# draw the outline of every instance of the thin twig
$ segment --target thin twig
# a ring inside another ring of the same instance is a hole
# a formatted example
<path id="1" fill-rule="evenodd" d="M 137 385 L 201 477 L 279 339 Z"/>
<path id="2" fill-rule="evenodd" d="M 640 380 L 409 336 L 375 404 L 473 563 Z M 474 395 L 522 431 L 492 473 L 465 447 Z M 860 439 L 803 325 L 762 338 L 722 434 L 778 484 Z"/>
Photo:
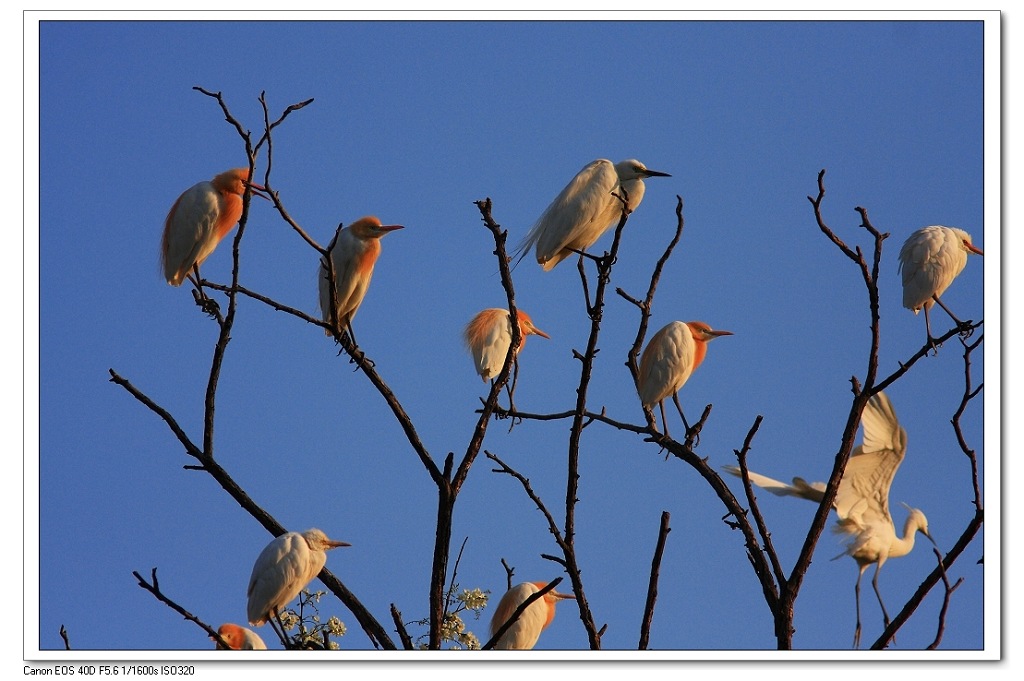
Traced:
<path id="1" fill-rule="evenodd" d="M 217 631 L 181 606 L 162 592 L 159 587 L 157 576 L 157 568 L 153 568 L 151 575 L 152 583 L 147 582 L 136 570 L 131 573 L 137 578 L 139 586 L 153 594 L 158 600 L 164 603 L 184 617 L 185 619 L 194 623 L 205 631 L 208 636 L 226 649 L 230 648 Z"/>

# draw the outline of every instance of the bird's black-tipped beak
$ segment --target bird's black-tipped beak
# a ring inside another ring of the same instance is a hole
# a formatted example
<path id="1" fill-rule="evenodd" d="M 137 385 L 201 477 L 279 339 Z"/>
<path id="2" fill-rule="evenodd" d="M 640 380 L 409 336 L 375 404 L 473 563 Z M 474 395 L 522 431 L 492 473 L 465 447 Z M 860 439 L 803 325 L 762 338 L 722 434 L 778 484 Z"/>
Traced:
<path id="1" fill-rule="evenodd" d="M 647 169 L 643 172 L 646 177 L 671 177 L 671 175 L 663 172 Z"/>

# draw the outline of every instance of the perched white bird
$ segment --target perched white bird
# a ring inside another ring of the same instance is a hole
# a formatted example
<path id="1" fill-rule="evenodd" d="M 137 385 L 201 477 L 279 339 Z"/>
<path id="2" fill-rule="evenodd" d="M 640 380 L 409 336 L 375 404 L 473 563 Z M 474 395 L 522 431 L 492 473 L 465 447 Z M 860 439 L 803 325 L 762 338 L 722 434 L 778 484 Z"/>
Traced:
<path id="1" fill-rule="evenodd" d="M 531 247 L 535 247 L 537 261 L 546 272 L 576 251 L 584 251 L 592 245 L 609 229 L 618 224 L 622 213 L 622 202 L 612 194 L 619 194 L 627 203 L 630 212 L 639 206 L 645 191 L 644 178 L 658 176 L 669 177 L 669 174 L 648 169 L 639 161 L 632 159 L 613 164 L 610 160 L 598 159 L 583 168 L 546 209 L 516 250 L 517 261 L 524 257 Z"/>
<path id="2" fill-rule="evenodd" d="M 469 322 L 464 333 L 466 343 L 472 354 L 476 369 L 485 383 L 497 376 L 503 366 L 511 343 L 512 333 L 509 311 L 501 308 L 490 308 L 480 312 Z M 531 334 L 550 339 L 549 335 L 536 327 L 529 316 L 523 310 L 517 310 L 521 337 L 520 347 L 516 351 L 516 355 L 525 346 L 526 336 Z"/>
<path id="3" fill-rule="evenodd" d="M 731 331 L 713 330 L 705 323 L 697 321 L 686 322 L 674 321 L 659 330 L 650 340 L 641 357 L 638 380 L 638 392 L 644 406 L 649 408 L 658 403 L 661 410 L 662 422 L 667 436 L 668 430 L 663 401 L 671 395 L 688 432 L 689 428 L 678 399 L 678 391 L 687 381 L 692 373 L 704 360 L 708 342 L 720 336 L 733 335 Z"/>
<path id="4" fill-rule="evenodd" d="M 331 252 L 331 256 L 336 290 L 337 320 L 340 330 L 351 330 L 351 322 L 363 300 L 369 286 L 375 264 L 381 252 L 380 238 L 392 231 L 402 229 L 403 225 L 382 225 L 378 217 L 368 216 L 355 221 L 341 230 Z M 321 261 L 319 271 L 319 293 L 321 312 L 325 322 L 331 323 L 331 298 L 326 264 Z"/>
<path id="5" fill-rule="evenodd" d="M 219 627 L 218 632 L 220 636 L 231 650 L 267 650 L 267 647 L 263 640 L 254 632 L 248 629 L 232 623 L 225 623 Z M 218 641 L 216 649 L 223 649 Z"/>
<path id="6" fill-rule="evenodd" d="M 558 593 L 553 589 L 531 604 L 500 638 L 493 647 L 497 650 L 528 650 L 534 647 L 541 633 L 551 622 L 555 615 L 555 606 L 558 600 L 576 598 L 573 594 Z M 515 586 L 504 594 L 494 611 L 490 625 L 490 632 L 493 637 L 525 600 L 548 585 L 543 582 L 527 582 Z"/>
<path id="7" fill-rule="evenodd" d="M 887 559 L 907 555 L 914 548 L 916 532 L 920 532 L 931 540 L 925 515 L 919 510 L 908 507 L 909 514 L 905 522 L 902 538 L 897 535 L 889 509 L 889 491 L 896 472 L 905 456 L 907 444 L 906 431 L 900 426 L 891 402 L 881 391 L 870 398 L 862 414 L 863 442 L 852 451 L 833 504 L 839 518 L 834 531 L 848 537 L 846 550 L 836 558 L 849 554 L 857 562 L 859 569 L 855 590 L 857 621 L 853 646 L 858 648 L 861 629 L 859 599 L 861 578 L 870 565 L 877 565 L 872 584 L 882 610 L 886 628 L 890 621 L 878 587 L 878 574 Z M 824 497 L 826 483 L 818 482 L 809 484 L 797 477 L 791 485 L 750 472 L 751 482 L 779 496 L 796 496 L 820 503 Z M 738 467 L 726 466 L 729 472 L 740 475 Z"/>
<path id="8" fill-rule="evenodd" d="M 933 339 L 930 329 L 929 310 L 936 301 L 959 326 L 961 322 L 939 298 L 952 282 L 965 268 L 969 252 L 983 256 L 983 251 L 972 244 L 971 236 L 962 229 L 942 226 L 927 226 L 913 233 L 902 246 L 899 256 L 903 287 L 903 306 L 917 313 L 923 308 L 925 313 L 926 329 L 929 344 Z"/>
<path id="9" fill-rule="evenodd" d="M 213 251 L 224 236 L 233 228 L 240 218 L 243 207 L 243 199 L 249 172 L 247 168 L 237 168 L 220 173 L 210 181 L 199 182 L 181 194 L 171 208 L 166 218 L 161 245 L 161 260 L 167 282 L 173 286 L 180 286 L 191 270 L 198 267 Z M 264 190 L 263 186 L 247 183 L 254 190 Z M 268 198 L 258 192 L 253 193 Z"/>
<path id="10" fill-rule="evenodd" d="M 268 544 L 259 555 L 254 565 L 247 589 L 248 602 L 247 613 L 249 624 L 261 626 L 275 616 L 303 590 L 324 568 L 326 561 L 325 550 L 351 545 L 345 542 L 330 540 L 321 530 L 313 528 L 301 533 L 289 532 L 281 535 Z"/>

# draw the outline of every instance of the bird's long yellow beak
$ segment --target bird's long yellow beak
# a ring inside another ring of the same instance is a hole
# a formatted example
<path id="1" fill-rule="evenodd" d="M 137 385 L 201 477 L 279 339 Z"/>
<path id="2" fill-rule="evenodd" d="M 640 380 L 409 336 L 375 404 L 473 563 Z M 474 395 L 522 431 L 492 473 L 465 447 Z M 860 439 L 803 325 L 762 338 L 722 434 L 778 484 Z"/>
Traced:
<path id="1" fill-rule="evenodd" d="M 531 333 L 543 337 L 550 340 L 550 336 L 546 333 L 538 328 L 530 324 L 529 331 Z"/>
<path id="2" fill-rule="evenodd" d="M 380 225 L 372 228 L 375 235 L 379 236 L 378 237 L 395 230 L 404 229 L 404 225 Z"/>
<path id="3" fill-rule="evenodd" d="M 975 246 L 970 242 L 966 240 L 963 242 L 966 249 L 978 255 L 984 255 L 982 249 Z"/>
<path id="4" fill-rule="evenodd" d="M 333 540 L 327 540 L 326 544 L 327 543 L 330 548 L 347 547 L 351 547 L 351 544 L 346 542 Z"/>

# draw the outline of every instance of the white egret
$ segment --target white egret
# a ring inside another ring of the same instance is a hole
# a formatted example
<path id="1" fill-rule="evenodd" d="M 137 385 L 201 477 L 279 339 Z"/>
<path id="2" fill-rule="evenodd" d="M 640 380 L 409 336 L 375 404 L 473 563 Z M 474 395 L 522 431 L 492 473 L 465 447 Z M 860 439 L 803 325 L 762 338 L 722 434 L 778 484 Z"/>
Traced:
<path id="1" fill-rule="evenodd" d="M 551 622 L 555 615 L 555 607 L 558 600 L 575 598 L 574 594 L 562 594 L 553 589 L 540 598 L 533 602 L 499 639 L 493 647 L 497 650 L 528 650 L 534 647 L 541 633 Z M 493 613 L 490 625 L 490 632 L 493 637 L 522 603 L 532 595 L 548 585 L 543 582 L 528 582 L 514 586 L 504 594 Z"/>
<path id="2" fill-rule="evenodd" d="M 465 341 L 473 356 L 475 368 L 485 382 L 497 376 L 503 365 L 511 343 L 512 333 L 509 311 L 501 308 L 490 308 L 480 312 L 470 321 L 464 332 Z M 516 351 L 516 355 L 525 346 L 526 336 L 533 334 L 546 338 L 551 337 L 534 325 L 531 318 L 522 310 L 517 310 L 521 339 L 520 347 Z"/>
<path id="3" fill-rule="evenodd" d="M 669 435 L 664 407 L 664 399 L 671 395 L 687 430 L 690 430 L 678 399 L 678 391 L 687 381 L 692 373 L 704 360 L 708 342 L 720 336 L 733 335 L 731 331 L 713 330 L 705 323 L 697 321 L 686 322 L 674 321 L 659 330 L 650 340 L 641 357 L 638 380 L 638 393 L 644 406 L 651 407 L 657 403 L 660 407 L 665 434 Z"/>
<path id="4" fill-rule="evenodd" d="M 929 309 L 937 302 L 959 326 L 964 325 L 939 298 L 965 267 L 969 253 L 983 255 L 983 251 L 972 244 L 971 236 L 962 229 L 937 225 L 922 228 L 913 233 L 902 246 L 899 256 L 903 287 L 903 306 L 917 313 L 924 308 L 928 341 L 932 343 L 933 338 L 930 330 Z"/>
<path id="5" fill-rule="evenodd" d="M 325 551 L 335 548 L 349 546 L 346 542 L 331 540 L 321 530 L 313 528 L 301 533 L 289 532 L 281 535 L 268 544 L 259 555 L 254 565 L 247 589 L 247 613 L 249 624 L 261 626 L 273 617 L 277 617 L 282 609 L 298 595 L 324 568 L 326 561 Z"/>
<path id="6" fill-rule="evenodd" d="M 161 261 L 167 283 L 173 286 L 180 286 L 191 270 L 196 269 L 198 282 L 198 267 L 214 250 L 218 244 L 240 219 L 243 207 L 243 196 L 247 185 L 255 190 L 264 190 L 261 185 L 247 182 L 249 172 L 247 168 L 235 168 L 219 174 L 210 181 L 200 182 L 183 192 L 172 206 L 166 218 L 161 245 Z"/>
<path id="7" fill-rule="evenodd" d="M 368 289 L 376 262 L 381 252 L 380 238 L 392 231 L 402 229 L 403 225 L 382 225 L 380 220 L 372 215 L 355 221 L 341 230 L 330 252 L 331 256 L 336 292 L 336 314 L 339 330 L 351 330 L 351 322 L 361 304 Z M 331 324 L 331 298 L 326 264 L 321 261 L 319 271 L 319 293 L 321 312 L 325 322 Z M 326 335 L 331 335 L 330 330 L 325 330 Z"/>
<path id="8" fill-rule="evenodd" d="M 535 247 L 537 261 L 546 272 L 575 252 L 585 251 L 599 239 L 602 234 L 620 222 L 623 204 L 614 194 L 626 201 L 629 211 L 635 210 L 642 200 L 645 192 L 644 177 L 671 177 L 666 173 L 647 169 L 640 161 L 632 159 L 613 164 L 610 160 L 598 159 L 585 166 L 550 204 L 518 247 L 515 254 L 517 261 L 522 259 L 531 247 Z"/>
<path id="9" fill-rule="evenodd" d="M 861 629 L 859 599 L 861 578 L 870 565 L 876 565 L 872 584 L 882 610 L 885 626 L 891 623 L 878 588 L 879 571 L 887 559 L 908 555 L 914 547 L 916 532 L 920 532 L 934 542 L 928 530 L 928 522 L 922 511 L 907 506 L 909 513 L 904 525 L 903 536 L 897 536 L 889 508 L 889 491 L 896 472 L 906 454 L 907 440 L 906 431 L 900 426 L 891 402 L 884 393 L 879 392 L 870 398 L 862 414 L 863 442 L 852 451 L 833 504 L 839 519 L 834 531 L 847 536 L 847 549 L 836 558 L 849 555 L 857 562 L 859 569 L 855 590 L 857 620 L 853 647 L 859 647 Z M 779 496 L 796 496 L 820 503 L 824 497 L 826 483 L 818 482 L 809 484 L 797 477 L 791 485 L 750 472 L 751 482 Z M 738 467 L 726 466 L 729 472 L 740 475 Z"/>

